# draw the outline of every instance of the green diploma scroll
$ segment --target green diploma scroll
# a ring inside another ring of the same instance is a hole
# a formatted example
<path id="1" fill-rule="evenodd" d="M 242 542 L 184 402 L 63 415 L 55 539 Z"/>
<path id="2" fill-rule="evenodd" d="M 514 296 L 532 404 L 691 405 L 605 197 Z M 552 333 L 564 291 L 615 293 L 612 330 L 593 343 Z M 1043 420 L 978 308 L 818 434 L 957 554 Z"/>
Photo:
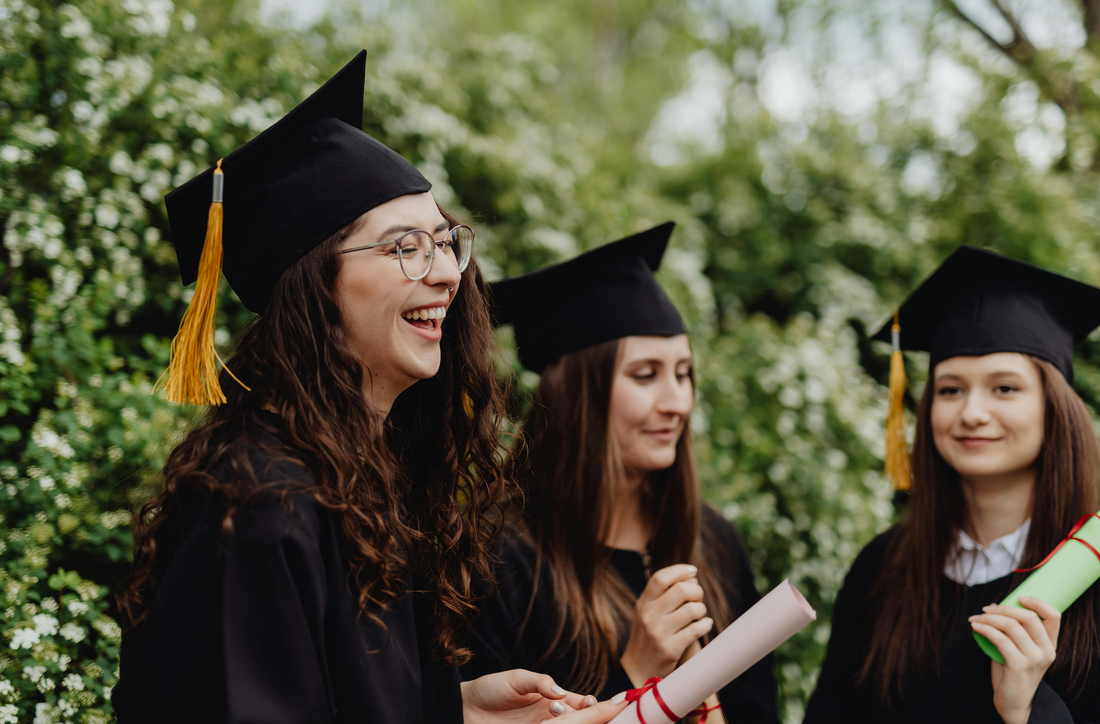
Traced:
<path id="1" fill-rule="evenodd" d="M 1022 607 L 1017 600 L 1023 595 L 1039 599 L 1063 612 L 1095 582 L 1100 578 L 1100 513 L 1083 517 L 1065 539 L 1039 567 L 1016 589 L 1002 601 L 1000 605 Z M 1004 660 L 997 648 L 984 636 L 975 632 L 974 636 L 981 649 L 993 660 L 1003 664 Z"/>

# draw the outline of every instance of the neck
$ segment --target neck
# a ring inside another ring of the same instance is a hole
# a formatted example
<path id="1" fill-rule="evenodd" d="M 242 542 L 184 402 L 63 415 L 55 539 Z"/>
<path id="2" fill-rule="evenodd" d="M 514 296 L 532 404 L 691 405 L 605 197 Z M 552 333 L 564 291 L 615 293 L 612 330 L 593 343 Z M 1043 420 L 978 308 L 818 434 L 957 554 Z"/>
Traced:
<path id="1" fill-rule="evenodd" d="M 1031 516 L 1035 479 L 1035 469 L 1029 468 L 1024 470 L 1002 475 L 984 477 L 970 477 L 960 476 L 960 482 L 967 505 L 968 517 L 964 529 L 977 542 L 986 547 L 995 540 L 1016 530 Z"/>
<path id="2" fill-rule="evenodd" d="M 374 375 L 368 370 L 364 370 L 363 392 L 366 403 L 385 417 L 389 414 L 395 400 L 408 386 L 397 385 L 379 375 Z"/>
<path id="3" fill-rule="evenodd" d="M 643 502 L 641 492 L 644 479 L 641 475 L 628 475 L 626 488 L 623 495 L 612 503 L 610 533 L 604 543 L 609 547 L 630 550 L 643 551 L 647 548 L 651 535 L 650 526 L 642 506 Z"/>

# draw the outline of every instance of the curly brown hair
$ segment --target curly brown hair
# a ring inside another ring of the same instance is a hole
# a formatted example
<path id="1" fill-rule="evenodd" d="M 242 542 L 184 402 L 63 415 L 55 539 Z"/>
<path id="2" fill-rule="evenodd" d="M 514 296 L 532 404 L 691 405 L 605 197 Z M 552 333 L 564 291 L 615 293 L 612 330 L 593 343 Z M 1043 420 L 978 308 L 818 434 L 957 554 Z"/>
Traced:
<path id="1" fill-rule="evenodd" d="M 275 486 L 260 483 L 248 460 L 248 431 L 263 430 L 280 440 L 285 454 L 311 472 L 313 485 L 306 491 L 333 512 L 342 531 L 349 568 L 348 584 L 366 618 L 383 626 L 370 607 L 386 608 L 404 594 L 404 577 L 413 570 L 427 583 L 433 654 L 451 665 L 461 665 L 471 657 L 463 643 L 480 594 L 476 581 L 491 581 L 490 554 L 500 526 L 500 506 L 509 491 L 502 473 L 498 437 L 504 417 L 504 394 L 494 373 L 493 356 L 497 350 L 485 298 L 486 286 L 475 260 L 464 272 L 443 331 L 441 368 L 433 378 L 419 381 L 399 397 L 387 417 L 363 402 L 363 367 L 346 342 L 334 286 L 342 263 L 337 247 L 362 225 L 362 217 L 310 251 L 283 274 L 274 288 L 268 308 L 241 333 L 227 365 L 252 391 L 248 392 L 222 372 L 221 383 L 228 402 L 209 411 L 206 418 L 170 455 L 163 471 L 164 489 L 133 517 L 134 565 L 118 604 L 132 627 L 143 619 L 158 581 L 157 550 L 158 531 L 167 529 L 187 498 L 196 493 L 217 498 L 225 505 L 222 534 L 231 534 L 233 512 L 257 497 L 272 494 Z M 281 428 L 274 429 L 264 409 L 277 413 Z M 223 481 L 212 473 L 218 469 L 235 471 Z"/>

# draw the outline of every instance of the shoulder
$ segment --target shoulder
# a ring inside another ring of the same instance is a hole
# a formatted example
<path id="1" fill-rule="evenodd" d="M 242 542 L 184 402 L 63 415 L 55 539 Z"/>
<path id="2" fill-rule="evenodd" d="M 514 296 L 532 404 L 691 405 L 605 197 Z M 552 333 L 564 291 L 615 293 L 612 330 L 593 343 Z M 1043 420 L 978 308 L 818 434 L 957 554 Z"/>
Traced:
<path id="1" fill-rule="evenodd" d="M 845 587 L 851 587 L 870 590 L 878 576 L 893 545 L 899 534 L 901 524 L 896 524 L 875 537 L 860 551 L 852 565 L 845 579 Z"/>
<path id="2" fill-rule="evenodd" d="M 332 532 L 332 512 L 312 495 L 305 492 L 294 492 L 289 489 L 272 489 L 263 491 L 231 511 L 227 540 L 233 539 L 254 544 L 283 544 L 288 541 L 296 541 L 317 545 Z"/>
<path id="3" fill-rule="evenodd" d="M 707 503 L 703 503 L 701 507 L 700 526 L 701 530 L 728 545 L 744 548 L 744 544 L 739 530 L 736 525 Z"/>

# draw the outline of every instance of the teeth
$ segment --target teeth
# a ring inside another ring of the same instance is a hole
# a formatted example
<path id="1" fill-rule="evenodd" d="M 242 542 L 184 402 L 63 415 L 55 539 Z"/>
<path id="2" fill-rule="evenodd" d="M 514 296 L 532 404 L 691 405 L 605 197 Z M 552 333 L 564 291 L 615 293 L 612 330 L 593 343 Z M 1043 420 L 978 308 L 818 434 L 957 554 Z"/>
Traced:
<path id="1" fill-rule="evenodd" d="M 402 318 L 413 320 L 424 320 L 441 319 L 445 318 L 446 312 L 446 307 L 441 307 L 423 308 L 402 313 Z"/>

